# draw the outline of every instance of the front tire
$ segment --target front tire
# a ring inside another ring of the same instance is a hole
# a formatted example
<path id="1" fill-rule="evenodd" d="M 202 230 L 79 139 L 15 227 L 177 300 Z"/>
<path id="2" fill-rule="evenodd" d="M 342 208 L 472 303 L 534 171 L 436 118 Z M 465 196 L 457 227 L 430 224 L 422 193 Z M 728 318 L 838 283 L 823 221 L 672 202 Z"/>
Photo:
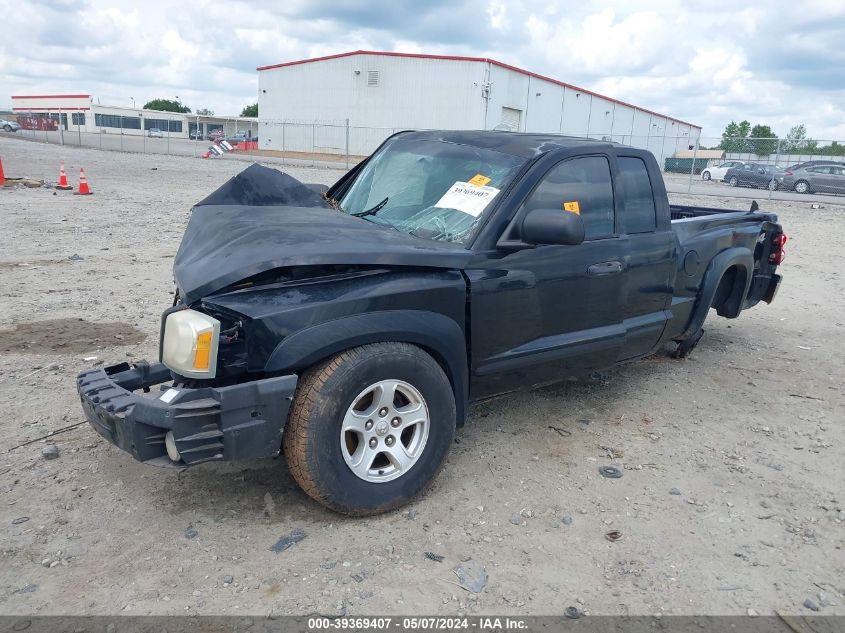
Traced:
<path id="1" fill-rule="evenodd" d="M 795 192 L 802 194 L 810 193 L 810 189 L 808 181 L 800 180 L 795 183 L 794 188 Z"/>
<path id="2" fill-rule="evenodd" d="M 11 133 L 12 129 L 10 125 L 5 125 L 3 129 L 7 132 Z"/>
<path id="3" fill-rule="evenodd" d="M 778 190 L 778 185 L 777 181 L 773 179 L 768 184 L 768 188 L 770 191 L 774 191 Z"/>
<path id="4" fill-rule="evenodd" d="M 739 183 L 738 179 L 736 176 L 732 176 L 729 180 L 729 185 L 732 187 L 737 187 Z"/>
<path id="5" fill-rule="evenodd" d="M 702 174 L 702 178 L 704 181 L 708 181 L 711 180 L 711 175 L 709 171 L 704 171 Z"/>
<path id="6" fill-rule="evenodd" d="M 437 362 L 419 347 L 405 343 L 377 343 L 350 349 L 308 370 L 301 376 L 284 434 L 284 451 L 292 476 L 308 495 L 331 509 L 344 514 L 359 516 L 378 514 L 406 504 L 428 487 L 440 470 L 454 438 L 456 416 L 455 399 L 449 380 Z"/>

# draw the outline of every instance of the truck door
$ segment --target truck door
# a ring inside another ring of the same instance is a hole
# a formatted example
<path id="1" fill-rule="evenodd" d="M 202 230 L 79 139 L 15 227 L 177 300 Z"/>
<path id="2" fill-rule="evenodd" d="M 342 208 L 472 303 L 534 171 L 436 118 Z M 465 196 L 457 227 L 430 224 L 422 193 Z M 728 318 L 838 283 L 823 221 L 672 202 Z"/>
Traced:
<path id="1" fill-rule="evenodd" d="M 615 199 L 608 155 L 592 155 L 565 159 L 550 168 L 521 204 L 518 214 L 534 208 L 575 209 L 585 221 L 586 240 L 577 246 L 547 245 L 494 254 L 472 265 L 466 272 L 470 285 L 470 330 L 473 373 L 471 398 L 481 398 L 525 386 L 555 382 L 570 376 L 610 365 L 615 361 L 624 342 L 625 331 L 621 321 L 626 272 L 620 240 L 615 229 Z"/>
<path id="2" fill-rule="evenodd" d="M 619 361 L 646 354 L 653 350 L 659 341 L 669 317 L 668 309 L 673 293 L 672 282 L 677 261 L 676 242 L 671 226 L 669 210 L 664 208 L 666 197 L 661 184 L 656 197 L 646 164 L 641 157 L 620 155 L 617 159 L 619 190 L 621 194 L 617 222 L 620 233 L 620 246 L 624 252 L 623 259 L 627 272 L 624 299 L 622 307 L 622 323 L 626 332 L 624 345 L 620 352 Z"/>

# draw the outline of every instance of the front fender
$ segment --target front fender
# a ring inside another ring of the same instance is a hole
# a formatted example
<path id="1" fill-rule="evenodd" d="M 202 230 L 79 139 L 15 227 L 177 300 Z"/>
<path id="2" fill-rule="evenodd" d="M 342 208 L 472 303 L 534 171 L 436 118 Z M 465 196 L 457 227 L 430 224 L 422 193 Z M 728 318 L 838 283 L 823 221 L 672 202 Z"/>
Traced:
<path id="1" fill-rule="evenodd" d="M 457 322 L 439 313 L 416 310 L 392 310 L 354 315 L 329 321 L 300 330 L 287 337 L 278 344 L 269 357 L 264 369 L 269 374 L 300 371 L 349 348 L 377 342 L 403 342 L 415 344 L 425 349 L 440 363 L 451 382 L 455 398 L 458 425 L 463 425 L 468 394 L 468 368 L 464 330 Z"/>
<path id="2" fill-rule="evenodd" d="M 733 266 L 737 267 L 738 274 L 730 296 L 730 302 L 733 308 L 727 312 L 720 312 L 720 316 L 731 318 L 736 318 L 741 311 L 753 277 L 753 254 L 745 247 L 735 247 L 723 251 L 713 258 L 705 272 L 695 307 L 685 331 L 675 339 L 682 340 L 691 336 L 701 328 L 711 307 L 718 288 L 723 276 L 727 270 Z"/>

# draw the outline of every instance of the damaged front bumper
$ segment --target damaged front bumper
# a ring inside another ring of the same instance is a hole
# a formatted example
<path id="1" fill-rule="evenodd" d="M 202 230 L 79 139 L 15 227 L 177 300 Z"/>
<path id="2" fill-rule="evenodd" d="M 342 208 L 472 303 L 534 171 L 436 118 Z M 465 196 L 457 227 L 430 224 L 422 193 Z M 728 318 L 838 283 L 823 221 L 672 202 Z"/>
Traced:
<path id="1" fill-rule="evenodd" d="M 140 461 L 160 466 L 182 467 L 210 461 L 227 461 L 276 456 L 280 450 L 283 429 L 297 383 L 297 375 L 290 375 L 252 381 L 225 387 L 171 388 L 152 394 L 132 393 L 138 390 L 149 392 L 151 387 L 172 381 L 171 373 L 162 363 L 133 365 L 123 364 L 83 372 L 77 378 L 77 388 L 86 417 L 95 430 L 112 443 L 130 453 Z"/>

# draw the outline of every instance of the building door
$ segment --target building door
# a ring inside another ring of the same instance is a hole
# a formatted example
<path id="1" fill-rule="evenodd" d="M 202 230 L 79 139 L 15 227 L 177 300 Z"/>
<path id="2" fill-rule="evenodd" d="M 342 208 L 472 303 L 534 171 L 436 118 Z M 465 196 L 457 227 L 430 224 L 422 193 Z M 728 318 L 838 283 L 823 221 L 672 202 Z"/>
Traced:
<path id="1" fill-rule="evenodd" d="M 507 126 L 510 131 L 518 132 L 521 128 L 521 119 L 522 111 L 514 108 L 502 107 L 501 120 L 500 125 Z"/>

